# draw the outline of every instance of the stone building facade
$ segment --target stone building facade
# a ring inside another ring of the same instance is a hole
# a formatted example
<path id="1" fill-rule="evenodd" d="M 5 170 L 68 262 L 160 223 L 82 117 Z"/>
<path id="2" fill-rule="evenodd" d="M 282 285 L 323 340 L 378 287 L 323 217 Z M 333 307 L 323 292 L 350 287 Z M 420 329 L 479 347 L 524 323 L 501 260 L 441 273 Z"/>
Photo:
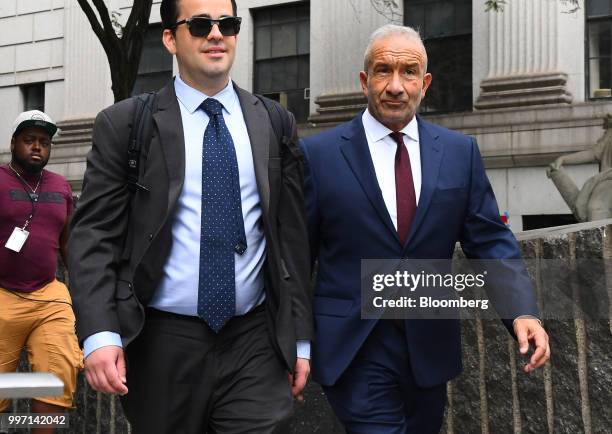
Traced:
<path id="1" fill-rule="evenodd" d="M 232 78 L 242 87 L 277 98 L 298 114 L 301 134 L 308 135 L 354 116 L 365 106 L 358 79 L 368 35 L 377 27 L 390 21 L 418 26 L 429 50 L 434 92 L 425 100 L 423 114 L 428 119 L 477 137 L 501 212 L 508 214 L 513 231 L 573 222 L 570 211 L 545 173 L 546 166 L 559 155 L 589 148 L 602 134 L 603 117 L 612 110 L 610 52 L 611 9 L 608 1 L 579 0 L 579 9 L 562 0 L 508 0 L 503 13 L 485 12 L 484 0 L 318 0 L 302 1 L 266 0 L 238 0 L 239 15 L 244 18 Z M 10 123 L 23 109 L 42 108 L 61 124 L 62 133 L 58 136 L 49 168 L 66 175 L 78 193 L 90 144 L 92 120 L 98 111 L 114 102 L 106 57 L 76 0 L 0 0 L 0 162 L 9 160 Z M 146 90 L 164 82 L 176 72 L 176 65 L 159 44 L 159 0 L 155 0 L 137 90 Z M 106 0 L 120 24 L 127 19 L 132 0 Z M 597 171 L 595 163 L 568 168 L 579 186 Z"/>

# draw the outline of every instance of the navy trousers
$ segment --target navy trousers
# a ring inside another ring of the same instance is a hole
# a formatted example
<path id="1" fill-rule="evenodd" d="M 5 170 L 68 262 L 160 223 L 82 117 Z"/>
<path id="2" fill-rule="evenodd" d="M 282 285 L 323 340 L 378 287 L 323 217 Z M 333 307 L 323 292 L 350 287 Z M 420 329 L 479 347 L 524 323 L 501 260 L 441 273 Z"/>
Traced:
<path id="1" fill-rule="evenodd" d="M 349 434 L 438 434 L 442 424 L 446 399 L 446 384 L 428 388 L 419 387 L 415 382 L 410 368 L 408 348 L 403 331 L 390 320 L 381 320 L 376 326 L 354 359 L 335 385 L 324 388 L 328 401 Z"/>

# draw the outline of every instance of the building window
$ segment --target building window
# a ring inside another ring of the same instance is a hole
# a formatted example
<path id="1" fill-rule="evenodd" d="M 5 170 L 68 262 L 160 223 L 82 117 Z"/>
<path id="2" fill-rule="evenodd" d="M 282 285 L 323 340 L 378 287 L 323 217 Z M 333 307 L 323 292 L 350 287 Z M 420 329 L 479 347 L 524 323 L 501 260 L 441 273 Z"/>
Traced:
<path id="1" fill-rule="evenodd" d="M 586 2 L 587 38 L 587 64 L 586 66 L 588 75 L 587 84 L 587 91 L 590 98 L 607 98 L 612 97 L 612 70 L 611 66 L 612 46 L 611 42 L 612 38 L 612 0 L 589 0 Z"/>
<path id="2" fill-rule="evenodd" d="M 165 86 L 172 77 L 173 67 L 173 60 L 172 56 L 165 48 L 162 43 L 162 29 L 160 24 L 150 25 L 145 36 L 136 80 L 132 91 L 132 95 L 136 95 L 145 92 L 156 91 Z"/>
<path id="3" fill-rule="evenodd" d="M 23 94 L 24 108 L 25 111 L 34 110 L 44 111 L 45 101 L 45 83 L 35 83 L 21 86 L 22 96 Z"/>
<path id="4" fill-rule="evenodd" d="M 294 4 L 258 9 L 253 11 L 255 48 L 254 57 L 254 91 L 258 93 L 278 101 L 294 114 L 298 123 L 305 123 L 309 115 L 309 103 L 308 99 L 310 58 L 310 6 L 308 2 L 299 2 Z"/>
<path id="5" fill-rule="evenodd" d="M 433 81 L 420 108 L 420 112 L 438 112 L 471 111 L 473 103 L 472 98 L 472 0 L 404 0 L 404 24 L 414 28 L 418 30 L 424 42 L 428 56 L 428 71 L 433 75 Z"/>

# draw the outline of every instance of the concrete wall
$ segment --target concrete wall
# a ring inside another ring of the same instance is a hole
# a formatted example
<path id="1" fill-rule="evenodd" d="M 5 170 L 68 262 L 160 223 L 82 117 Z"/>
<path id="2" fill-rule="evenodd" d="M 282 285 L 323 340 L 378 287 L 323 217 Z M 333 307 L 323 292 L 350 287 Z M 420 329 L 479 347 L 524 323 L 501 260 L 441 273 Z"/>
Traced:
<path id="1" fill-rule="evenodd" d="M 546 167 L 541 167 L 527 168 L 488 169 L 487 173 L 495 194 L 501 213 L 509 212 L 511 227 L 514 232 L 519 232 L 523 230 L 522 215 L 570 214 L 572 213 L 550 179 L 546 178 Z M 578 166 L 571 166 L 567 168 L 570 175 L 575 181 L 578 187 L 582 187 L 585 181 L 598 172 L 597 165 L 582 165 Z"/>
<path id="2" fill-rule="evenodd" d="M 46 98 L 54 98 L 58 96 L 52 83 L 63 80 L 64 50 L 62 39 L 64 31 L 64 0 L 1 0 L 0 5 L 0 83 L 0 120 L 0 152 L 9 148 L 10 128 L 14 119 L 23 109 L 23 101 L 19 85 L 40 82 L 47 82 L 46 88 L 51 92 Z M 56 116 L 62 114 L 55 103 L 53 109 Z"/>
<path id="3" fill-rule="evenodd" d="M 568 81 L 567 85 L 568 91 L 573 95 L 573 102 L 580 103 L 586 101 L 585 88 L 585 80 L 586 76 L 585 65 L 585 46 L 584 42 L 585 36 L 585 8 L 583 2 L 582 7 L 571 13 L 568 13 L 568 4 L 560 4 L 558 19 L 559 36 L 558 53 L 558 65 L 560 70 L 568 74 Z"/>
<path id="4" fill-rule="evenodd" d="M 23 107 L 23 96 L 19 88 L 14 86 L 9 87 L 0 87 L 0 99 L 3 103 L 0 106 L 0 118 L 3 122 L 0 122 L 0 152 L 8 151 L 10 147 L 11 132 L 12 123 L 20 111 L 15 109 L 17 107 Z"/>
<path id="5" fill-rule="evenodd" d="M 76 0 L 1 0 L 0 6 L 0 99 L 8 103 L 0 105 L 0 152 L 8 150 L 11 121 L 23 110 L 23 99 L 19 85 L 31 83 L 45 82 L 45 111 L 56 121 L 93 118 L 101 109 L 113 103 L 110 75 L 107 59 L 100 43 L 92 31 L 90 25 Z M 110 11 L 118 11 L 121 15 L 119 21 L 124 24 L 130 13 L 132 0 L 114 0 L 106 2 Z M 160 22 L 159 7 L 161 0 L 154 0 L 150 22 Z"/>

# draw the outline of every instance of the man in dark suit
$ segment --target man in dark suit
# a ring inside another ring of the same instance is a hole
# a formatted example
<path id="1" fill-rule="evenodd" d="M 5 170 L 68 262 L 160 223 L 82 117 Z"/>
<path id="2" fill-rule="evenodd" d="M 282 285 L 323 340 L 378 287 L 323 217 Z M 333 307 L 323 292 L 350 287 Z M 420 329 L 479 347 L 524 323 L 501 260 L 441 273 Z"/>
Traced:
<path id="1" fill-rule="evenodd" d="M 96 120 L 82 193 L 73 222 L 70 244 L 71 288 L 77 319 L 77 332 L 84 346 L 86 378 L 95 391 L 120 394 L 126 414 L 136 433 L 187 433 L 272 432 L 279 422 L 287 418 L 308 377 L 312 318 L 308 286 L 310 274 L 300 158 L 294 117 L 288 114 L 293 143 L 285 144 L 277 139 L 269 113 L 260 99 L 234 85 L 229 76 L 240 26 L 234 0 L 164 0 L 161 5 L 164 45 L 177 59 L 180 74 L 157 94 L 151 141 L 140 150 L 140 187 L 131 195 L 127 183 L 127 150 L 135 104 L 132 98 L 101 111 Z"/>
<path id="2" fill-rule="evenodd" d="M 318 273 L 313 307 L 316 337 L 313 350 L 313 376 L 323 385 L 329 402 L 349 433 L 438 433 L 442 422 L 446 393 L 446 382 L 459 374 L 462 368 L 459 320 L 448 319 L 416 320 L 385 320 L 361 319 L 361 260 L 398 258 L 429 259 L 451 258 L 458 240 L 469 258 L 521 259 L 518 245 L 510 230 L 500 221 L 499 212 L 474 139 L 428 123 L 415 114 L 433 77 L 427 71 L 427 55 L 418 33 L 411 28 L 387 25 L 374 32 L 366 52 L 364 70 L 360 74 L 361 85 L 368 102 L 368 109 L 351 121 L 321 134 L 304 139 L 303 146 L 307 162 L 305 195 L 312 253 L 318 258 Z M 549 357 L 548 337 L 536 317 L 538 312 L 532 286 L 520 284 L 510 289 L 516 302 L 506 310 L 505 323 L 518 338 L 521 353 L 527 353 L 530 341 L 535 343 L 536 350 L 524 368 L 528 372 L 542 365 Z M 525 271 L 522 266 L 514 281 L 527 282 Z"/>

